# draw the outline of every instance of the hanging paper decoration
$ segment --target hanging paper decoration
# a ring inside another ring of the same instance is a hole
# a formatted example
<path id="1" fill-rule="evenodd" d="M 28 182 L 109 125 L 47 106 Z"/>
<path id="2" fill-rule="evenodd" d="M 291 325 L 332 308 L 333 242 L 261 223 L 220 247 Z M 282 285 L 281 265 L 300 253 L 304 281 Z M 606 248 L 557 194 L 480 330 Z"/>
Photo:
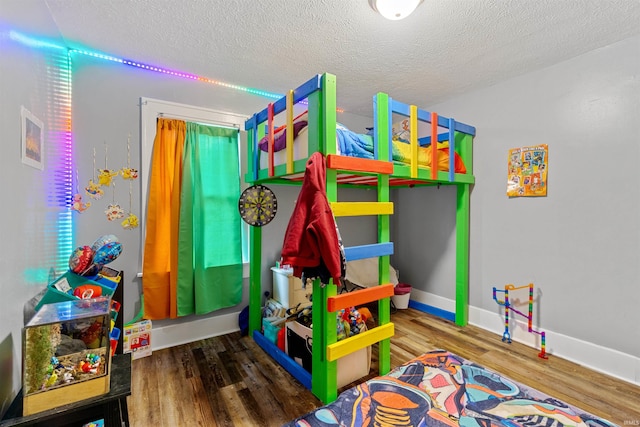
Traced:
<path id="1" fill-rule="evenodd" d="M 125 213 L 119 204 L 115 202 L 115 182 L 111 184 L 113 190 L 113 194 L 112 203 L 108 205 L 107 209 L 104 211 L 109 221 L 113 221 L 124 217 Z"/>
<path id="2" fill-rule="evenodd" d="M 79 194 L 78 183 L 78 173 L 76 169 L 76 178 L 75 180 L 76 192 L 73 196 L 72 204 L 71 209 L 80 213 L 84 212 L 87 209 L 91 206 L 91 202 L 83 203 L 81 194 Z"/>
<path id="3" fill-rule="evenodd" d="M 132 229 L 137 228 L 139 224 L 138 219 L 136 215 L 132 213 L 132 200 L 133 186 L 131 180 L 129 183 L 129 214 L 121 224 L 124 229 Z"/>
<path id="4" fill-rule="evenodd" d="M 95 163 L 96 153 L 95 147 L 94 146 L 93 155 L 93 167 L 92 178 L 89 182 L 88 186 L 84 188 L 86 192 L 89 197 L 95 200 L 101 199 L 104 194 L 104 191 L 100 187 L 99 183 L 96 183 L 95 176 L 96 167 Z"/>
<path id="5" fill-rule="evenodd" d="M 117 176 L 118 175 L 118 171 L 113 171 L 106 169 L 103 169 L 99 170 L 99 177 L 98 175 L 99 182 L 98 182 L 100 186 L 102 186 L 107 187 L 111 185 L 113 178 Z"/>
<path id="6" fill-rule="evenodd" d="M 124 217 L 125 214 L 123 209 L 117 204 L 109 204 L 106 210 L 104 211 L 109 221 L 113 221 L 120 218 Z"/>
<path id="7" fill-rule="evenodd" d="M 127 141 L 127 166 L 122 168 L 120 171 L 120 173 L 123 179 L 128 180 L 132 180 L 137 179 L 138 175 L 138 170 L 130 167 L 130 134 Z"/>
<path id="8" fill-rule="evenodd" d="M 81 194 L 76 193 L 75 195 L 74 193 L 71 209 L 80 213 L 82 213 L 86 210 L 91 206 L 91 202 L 89 202 L 83 203 Z"/>
<path id="9" fill-rule="evenodd" d="M 137 228 L 139 225 L 138 217 L 132 213 L 133 180 L 137 178 L 138 174 L 137 170 L 130 167 L 130 134 L 127 140 L 127 167 L 121 168 L 121 174 L 124 179 L 129 181 L 129 212 L 127 217 L 121 222 L 121 226 L 125 229 L 130 230 Z"/>
<path id="10" fill-rule="evenodd" d="M 133 180 L 137 178 L 138 176 L 138 172 L 136 169 L 130 168 L 122 168 L 120 172 L 121 172 L 122 178 L 126 180 Z"/>
<path id="11" fill-rule="evenodd" d="M 114 171 L 107 168 L 108 159 L 107 152 L 108 148 L 105 141 L 105 165 L 104 169 L 99 169 L 98 181 L 99 185 L 106 187 L 110 186 L 114 177 L 116 177 L 119 173 L 119 171 Z"/>
<path id="12" fill-rule="evenodd" d="M 139 226 L 139 222 L 138 218 L 135 214 L 131 213 L 122 221 L 121 226 L 125 229 L 129 229 L 129 230 L 137 228 Z"/>

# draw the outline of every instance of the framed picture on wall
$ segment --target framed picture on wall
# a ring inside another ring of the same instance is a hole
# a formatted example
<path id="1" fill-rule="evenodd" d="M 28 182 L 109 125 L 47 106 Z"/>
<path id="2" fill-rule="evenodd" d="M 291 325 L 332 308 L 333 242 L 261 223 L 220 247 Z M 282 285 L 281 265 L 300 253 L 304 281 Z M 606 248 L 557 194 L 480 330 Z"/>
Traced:
<path id="1" fill-rule="evenodd" d="M 23 106 L 21 107 L 22 135 L 21 133 L 22 156 L 22 162 L 25 164 L 41 170 L 44 170 L 44 130 L 42 122 Z"/>

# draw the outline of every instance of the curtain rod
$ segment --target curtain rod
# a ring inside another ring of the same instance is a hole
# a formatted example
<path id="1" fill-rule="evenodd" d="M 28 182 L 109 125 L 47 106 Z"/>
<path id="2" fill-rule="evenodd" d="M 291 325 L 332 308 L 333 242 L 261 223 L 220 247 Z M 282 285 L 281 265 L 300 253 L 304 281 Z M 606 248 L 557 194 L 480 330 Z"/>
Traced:
<path id="1" fill-rule="evenodd" d="M 172 114 L 158 113 L 158 117 L 163 118 L 169 118 L 184 119 L 187 121 L 194 123 L 206 125 L 211 125 L 220 127 L 224 127 L 236 129 L 240 130 L 239 126 L 233 123 L 224 122 L 218 121 L 211 121 L 204 119 L 197 119 L 191 116 L 187 116 L 176 114 Z"/>

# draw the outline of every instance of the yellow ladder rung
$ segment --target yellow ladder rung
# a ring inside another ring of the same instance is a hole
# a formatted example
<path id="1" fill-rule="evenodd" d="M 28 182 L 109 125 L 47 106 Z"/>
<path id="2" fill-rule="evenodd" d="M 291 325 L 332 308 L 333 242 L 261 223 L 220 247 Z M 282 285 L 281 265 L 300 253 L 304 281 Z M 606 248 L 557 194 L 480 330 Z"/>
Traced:
<path id="1" fill-rule="evenodd" d="M 394 335 L 394 323 L 388 323 L 361 333 L 327 346 L 326 355 L 328 361 L 333 361 L 359 350 L 367 347 L 383 340 L 390 338 Z"/>
<path id="2" fill-rule="evenodd" d="M 338 217 L 351 216 L 378 215 L 389 215 L 393 214 L 394 208 L 392 202 L 332 202 L 331 206 L 334 216 Z"/>

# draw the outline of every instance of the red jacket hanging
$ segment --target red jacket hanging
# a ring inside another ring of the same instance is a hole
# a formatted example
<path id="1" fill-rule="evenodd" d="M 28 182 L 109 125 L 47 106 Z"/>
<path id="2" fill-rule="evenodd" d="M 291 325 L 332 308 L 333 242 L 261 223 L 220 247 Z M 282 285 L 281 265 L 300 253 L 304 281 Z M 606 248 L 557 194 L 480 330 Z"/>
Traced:
<path id="1" fill-rule="evenodd" d="M 317 152 L 310 156 L 307 162 L 303 183 L 286 231 L 282 251 L 282 264 L 291 265 L 294 271 L 293 275 L 297 277 L 319 277 L 322 283 L 328 283 L 329 278 L 333 278 L 334 284 L 339 284 L 344 271 L 344 257 L 341 251 L 341 244 L 334 217 L 326 196 L 326 170 L 325 159 L 321 153 Z"/>

